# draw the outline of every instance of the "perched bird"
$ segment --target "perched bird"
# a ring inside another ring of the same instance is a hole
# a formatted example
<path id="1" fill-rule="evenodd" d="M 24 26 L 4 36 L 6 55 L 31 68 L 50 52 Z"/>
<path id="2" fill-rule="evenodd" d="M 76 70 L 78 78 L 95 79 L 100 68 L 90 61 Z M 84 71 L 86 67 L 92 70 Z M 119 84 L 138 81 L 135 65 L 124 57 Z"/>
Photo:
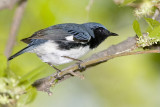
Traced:
<path id="1" fill-rule="evenodd" d="M 24 42 L 28 44 L 29 45 L 12 56 L 7 59 L 10 60 L 26 52 L 36 53 L 39 58 L 44 62 L 48 63 L 50 65 L 58 65 L 68 63 L 74 60 L 76 60 L 83 55 L 89 51 L 95 48 L 107 38 L 107 37 L 112 36 L 117 36 L 117 34 L 115 33 L 113 33 L 108 30 L 102 25 L 98 23 L 90 22 L 91 23 L 78 24 L 72 23 L 60 24 L 49 27 L 36 32 L 30 37 L 21 40 Z M 54 66 L 53 67 L 56 69 Z"/>

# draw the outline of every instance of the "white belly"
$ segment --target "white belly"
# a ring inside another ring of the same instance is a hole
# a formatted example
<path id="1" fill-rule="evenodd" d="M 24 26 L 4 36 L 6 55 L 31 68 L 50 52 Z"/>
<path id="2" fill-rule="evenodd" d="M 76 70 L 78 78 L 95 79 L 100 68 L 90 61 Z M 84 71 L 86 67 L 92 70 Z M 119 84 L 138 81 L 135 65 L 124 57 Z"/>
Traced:
<path id="1" fill-rule="evenodd" d="M 65 58 L 62 56 L 66 56 L 77 59 L 89 51 L 89 46 L 85 46 L 85 47 L 78 48 L 67 50 L 59 50 L 57 45 L 52 41 L 49 41 L 37 47 L 31 51 L 30 52 L 36 53 L 40 58 L 43 62 L 48 62 L 54 65 L 58 65 L 68 63 L 72 61 L 71 59 Z"/>

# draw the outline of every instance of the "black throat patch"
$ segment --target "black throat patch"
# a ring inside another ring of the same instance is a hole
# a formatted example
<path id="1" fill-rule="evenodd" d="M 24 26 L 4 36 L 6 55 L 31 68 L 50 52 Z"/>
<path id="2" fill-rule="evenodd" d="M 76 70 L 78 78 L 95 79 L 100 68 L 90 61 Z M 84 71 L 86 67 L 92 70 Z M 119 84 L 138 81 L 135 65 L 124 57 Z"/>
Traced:
<path id="1" fill-rule="evenodd" d="M 91 38 L 90 42 L 87 44 L 89 44 L 91 49 L 95 48 L 109 36 L 108 34 L 107 36 L 107 32 L 109 35 L 109 31 L 108 31 L 105 29 L 101 27 L 94 30 L 94 32 L 95 38 Z"/>

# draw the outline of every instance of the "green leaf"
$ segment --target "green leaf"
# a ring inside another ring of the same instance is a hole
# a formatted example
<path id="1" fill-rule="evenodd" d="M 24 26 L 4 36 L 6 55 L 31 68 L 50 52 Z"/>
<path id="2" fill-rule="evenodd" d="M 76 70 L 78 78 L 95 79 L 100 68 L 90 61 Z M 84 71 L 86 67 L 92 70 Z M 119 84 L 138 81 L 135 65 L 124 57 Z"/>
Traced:
<path id="1" fill-rule="evenodd" d="M 133 23 L 133 28 L 136 33 L 138 36 L 138 37 L 142 36 L 142 35 L 141 31 L 140 26 L 137 20 L 136 19 Z"/>
<path id="2" fill-rule="evenodd" d="M 151 18 L 145 18 L 145 20 L 149 25 L 150 28 L 148 28 L 153 30 L 155 26 L 156 27 L 160 25 L 160 22 L 156 21 L 158 20 L 154 20 Z"/>
<path id="3" fill-rule="evenodd" d="M 148 26 L 146 30 L 146 32 L 150 33 L 153 29 L 149 26 Z"/>
<path id="4" fill-rule="evenodd" d="M 36 79 L 33 78 L 38 75 L 39 75 L 42 70 L 44 70 L 44 66 L 41 66 L 33 70 L 25 75 L 21 77 L 19 84 L 20 85 L 26 86 L 24 87 L 26 88 L 32 84 Z M 45 75 L 45 72 L 42 73 Z"/>
<path id="5" fill-rule="evenodd" d="M 1 78 L 4 74 L 7 67 L 7 59 L 4 55 L 0 54 L 0 76 Z"/>
<path id="6" fill-rule="evenodd" d="M 19 107 L 24 106 L 22 105 L 28 104 L 32 102 L 33 102 L 37 95 L 37 91 L 36 88 L 32 87 L 31 87 L 27 90 L 26 94 L 21 95 L 19 100 L 18 103 Z"/>
<path id="7" fill-rule="evenodd" d="M 51 71 L 47 72 L 47 69 L 49 68 L 45 69 L 44 69 L 40 71 L 37 75 L 35 75 L 31 78 L 30 79 L 30 83 L 32 83 L 32 84 L 37 80 L 48 76 L 52 74 L 52 72 Z"/>
<path id="8" fill-rule="evenodd" d="M 123 4 L 121 5 L 126 5 L 135 1 L 137 0 L 124 0 Z"/>
<path id="9" fill-rule="evenodd" d="M 47 68 L 44 66 L 40 66 L 42 67 L 39 67 L 36 69 L 23 76 L 20 80 L 19 85 L 24 87 L 27 88 L 37 80 L 50 75 L 52 74 L 52 72 L 48 70 L 48 66 Z"/>
<path id="10" fill-rule="evenodd" d="M 154 27 L 154 28 L 149 34 L 148 36 L 152 38 L 160 39 L 160 25 L 156 27 Z"/>

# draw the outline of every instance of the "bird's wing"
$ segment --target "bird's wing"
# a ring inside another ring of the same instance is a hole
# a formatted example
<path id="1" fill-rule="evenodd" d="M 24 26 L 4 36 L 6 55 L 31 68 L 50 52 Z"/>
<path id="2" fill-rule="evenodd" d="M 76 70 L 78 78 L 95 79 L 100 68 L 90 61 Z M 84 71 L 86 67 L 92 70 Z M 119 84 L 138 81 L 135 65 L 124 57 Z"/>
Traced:
<path id="1" fill-rule="evenodd" d="M 63 40 L 66 41 L 64 40 L 79 42 L 88 42 L 91 38 L 91 37 L 88 33 L 87 31 L 86 31 L 82 28 L 81 27 L 74 24 L 69 25 L 67 24 L 62 25 L 62 24 L 58 26 L 52 26 L 45 29 L 40 30 L 40 31 L 34 33 L 31 37 L 23 39 L 21 40 L 24 42 L 28 44 L 32 42 L 33 39 L 41 39 L 48 40 L 63 41 Z"/>

